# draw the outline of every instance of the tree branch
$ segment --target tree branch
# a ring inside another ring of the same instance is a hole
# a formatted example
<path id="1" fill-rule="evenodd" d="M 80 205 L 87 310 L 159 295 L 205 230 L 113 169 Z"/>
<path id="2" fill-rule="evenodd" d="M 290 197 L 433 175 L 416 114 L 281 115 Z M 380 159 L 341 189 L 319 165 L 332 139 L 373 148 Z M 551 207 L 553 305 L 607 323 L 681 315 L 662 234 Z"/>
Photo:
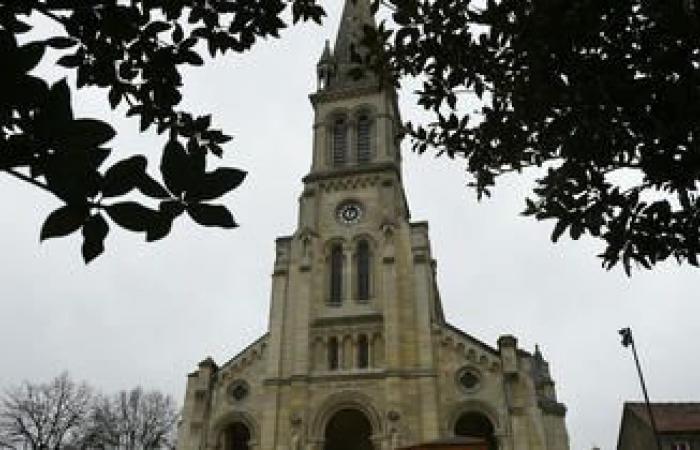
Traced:
<path id="1" fill-rule="evenodd" d="M 64 201 L 67 201 L 57 194 L 46 185 L 36 180 L 13 169 L 0 169 L 2 171 L 4 171 L 9 174 L 16 178 L 31 184 L 54 195 L 55 196 Z M 86 199 L 86 205 L 93 208 L 104 209 L 107 207 L 99 202 L 90 201 Z"/>
<path id="2" fill-rule="evenodd" d="M 55 195 L 48 186 L 36 180 L 17 171 L 13 169 L 1 169 L 14 177 L 47 191 Z"/>

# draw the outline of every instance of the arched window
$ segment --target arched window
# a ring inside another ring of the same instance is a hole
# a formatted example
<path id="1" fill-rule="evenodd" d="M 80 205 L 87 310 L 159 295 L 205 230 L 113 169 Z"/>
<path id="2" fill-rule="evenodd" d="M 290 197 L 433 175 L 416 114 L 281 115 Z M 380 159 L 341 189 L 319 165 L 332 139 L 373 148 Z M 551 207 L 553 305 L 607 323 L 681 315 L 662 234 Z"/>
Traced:
<path id="1" fill-rule="evenodd" d="M 339 348 L 338 339 L 335 337 L 330 337 L 328 343 L 328 366 L 329 370 L 337 370 L 339 365 Z"/>
<path id="2" fill-rule="evenodd" d="M 367 337 L 364 333 L 358 336 L 357 351 L 357 367 L 361 369 L 368 368 L 369 364 L 369 342 Z"/>
<path id="3" fill-rule="evenodd" d="M 363 240 L 358 243 L 356 252 L 357 276 L 357 300 L 369 300 L 370 296 L 370 251 L 368 241 Z"/>
<path id="4" fill-rule="evenodd" d="M 332 137 L 332 158 L 334 166 L 343 166 L 347 161 L 347 121 L 343 118 L 336 118 L 333 124 Z"/>
<path id="5" fill-rule="evenodd" d="M 330 303 L 338 305 L 342 303 L 342 275 L 344 262 L 344 258 L 342 246 L 337 244 L 332 247 L 330 261 Z"/>
<path id="6" fill-rule="evenodd" d="M 367 114 L 363 114 L 359 116 L 357 123 L 357 138 L 356 143 L 357 159 L 358 163 L 362 163 L 369 162 L 371 158 L 371 120 Z"/>

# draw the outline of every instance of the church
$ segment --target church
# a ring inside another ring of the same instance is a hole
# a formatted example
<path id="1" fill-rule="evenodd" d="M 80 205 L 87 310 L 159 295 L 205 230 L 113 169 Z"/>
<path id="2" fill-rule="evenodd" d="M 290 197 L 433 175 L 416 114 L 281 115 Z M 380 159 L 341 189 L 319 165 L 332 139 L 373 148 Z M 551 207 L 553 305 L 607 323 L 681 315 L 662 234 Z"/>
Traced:
<path id="1" fill-rule="evenodd" d="M 310 98 L 314 110 L 312 164 L 299 199 L 298 226 L 291 235 L 277 238 L 272 280 L 268 332 L 222 365 L 206 357 L 188 377 L 177 447 L 181 450 L 394 450 L 461 436 L 480 438 L 490 450 L 569 450 L 564 405 L 558 401 L 548 365 L 538 348 L 532 353 L 518 347 L 515 336 L 501 335 L 495 346 L 483 342 L 446 322 L 442 309 L 427 222 L 412 222 L 402 182 L 400 143 L 401 122 L 394 88 L 381 85 L 372 75 L 355 78 L 348 74 L 364 25 L 375 24 L 367 0 L 346 0 L 336 41 L 324 49 L 317 68 L 319 85 Z"/>

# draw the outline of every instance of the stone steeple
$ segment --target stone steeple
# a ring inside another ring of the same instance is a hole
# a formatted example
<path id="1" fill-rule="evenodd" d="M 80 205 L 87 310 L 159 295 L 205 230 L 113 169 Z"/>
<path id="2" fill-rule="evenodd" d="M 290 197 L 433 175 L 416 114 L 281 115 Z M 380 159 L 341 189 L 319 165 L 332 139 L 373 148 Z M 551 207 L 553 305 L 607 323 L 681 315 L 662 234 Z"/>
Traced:
<path id="1" fill-rule="evenodd" d="M 357 65 L 354 56 L 361 55 L 365 53 L 361 44 L 365 26 L 375 27 L 376 23 L 370 7 L 370 0 L 346 0 L 344 7 L 340 25 L 335 42 L 333 52 L 329 51 L 331 46 L 327 43 L 318 65 L 319 83 L 319 89 L 334 89 L 350 87 L 374 82 L 372 75 L 368 74 L 359 79 L 353 78 L 349 73 L 351 69 Z"/>
<path id="2" fill-rule="evenodd" d="M 351 48 L 355 45 L 355 51 L 359 51 L 359 44 L 364 34 L 364 26 L 375 27 L 376 23 L 370 9 L 369 0 L 346 0 L 340 25 L 336 39 L 335 46 L 335 53 L 337 61 L 341 64 L 351 64 Z"/>

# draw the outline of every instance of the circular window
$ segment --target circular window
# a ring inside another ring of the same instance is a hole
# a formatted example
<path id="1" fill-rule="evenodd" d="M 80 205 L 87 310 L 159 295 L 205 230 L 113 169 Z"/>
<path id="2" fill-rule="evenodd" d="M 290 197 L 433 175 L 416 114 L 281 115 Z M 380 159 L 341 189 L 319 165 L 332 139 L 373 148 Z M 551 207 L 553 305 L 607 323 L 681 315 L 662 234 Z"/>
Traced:
<path id="1" fill-rule="evenodd" d="M 357 202 L 351 201 L 341 204 L 336 210 L 336 216 L 339 221 L 344 224 L 349 225 L 357 223 L 361 220 L 363 213 L 362 206 Z"/>
<path id="2" fill-rule="evenodd" d="M 236 402 L 240 402 L 249 396 L 250 389 L 247 383 L 243 380 L 237 380 L 232 383 L 228 388 L 228 392 L 229 396 L 232 400 Z"/>
<path id="3" fill-rule="evenodd" d="M 462 368 L 457 374 L 457 381 L 461 388 L 468 391 L 473 391 L 477 389 L 480 384 L 481 378 L 479 374 L 476 370 L 469 368 Z"/>

